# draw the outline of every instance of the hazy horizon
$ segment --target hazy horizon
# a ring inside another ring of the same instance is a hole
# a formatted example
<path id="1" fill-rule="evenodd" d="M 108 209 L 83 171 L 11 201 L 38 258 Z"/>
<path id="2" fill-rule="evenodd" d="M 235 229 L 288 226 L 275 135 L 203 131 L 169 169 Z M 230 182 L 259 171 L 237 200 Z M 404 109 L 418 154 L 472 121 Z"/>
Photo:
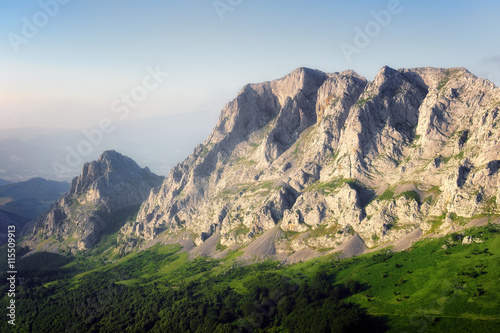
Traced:
<path id="1" fill-rule="evenodd" d="M 395 68 L 434 67 L 464 67 L 479 76 L 500 85 L 500 44 L 492 34 L 500 28 L 496 15 L 500 8 L 500 3 L 492 1 L 474 3 L 467 1 L 440 2 L 403 0 L 342 2 L 318 1 L 231 1 L 219 0 L 196 3 L 157 1 L 98 1 L 42 0 L 36 3 L 8 0 L 1 3 L 0 31 L 4 52 L 0 54 L 0 69 L 3 75 L 0 85 L 0 140 L 15 139 L 29 141 L 43 128 L 51 136 L 67 129 L 72 139 L 58 145 L 57 151 L 80 150 L 82 163 L 91 159 L 110 147 L 135 159 L 143 167 L 146 162 L 154 170 L 164 175 L 172 165 L 183 160 L 211 131 L 222 108 L 235 97 L 244 85 L 277 79 L 300 67 L 308 67 L 327 72 L 338 72 L 351 69 L 370 80 L 385 65 Z M 25 158 L 11 153 L 13 147 L 0 144 L 0 179 L 5 175 L 5 163 Z M 33 161 L 23 165 L 14 163 L 16 172 L 27 166 L 32 170 Z M 52 163 L 65 159 L 53 152 Z M 25 171 L 26 178 L 37 170 Z M 82 131 L 96 134 L 89 138 Z"/>
<path id="2" fill-rule="evenodd" d="M 102 142 L 98 145 L 92 145 L 93 149 L 87 154 L 77 154 L 80 159 L 75 166 L 69 164 L 71 170 L 63 174 L 58 174 L 53 167 L 54 162 L 64 165 L 69 152 L 77 150 L 80 142 L 90 142 L 81 129 L 22 128 L 5 130 L 0 130 L 0 178 L 14 182 L 27 180 L 39 176 L 50 180 L 67 181 L 80 174 L 83 164 L 94 160 L 106 150 L 115 150 L 131 158 L 142 167 L 149 167 L 155 174 L 166 176 L 170 168 L 187 157 L 197 145 L 202 143 L 208 135 L 218 119 L 218 114 L 194 112 L 183 114 L 157 117 L 153 120 L 129 121 L 124 122 L 111 133 L 103 135 Z M 191 124 L 186 129 L 181 126 L 186 123 Z M 34 168 L 25 168 L 32 165 Z"/>

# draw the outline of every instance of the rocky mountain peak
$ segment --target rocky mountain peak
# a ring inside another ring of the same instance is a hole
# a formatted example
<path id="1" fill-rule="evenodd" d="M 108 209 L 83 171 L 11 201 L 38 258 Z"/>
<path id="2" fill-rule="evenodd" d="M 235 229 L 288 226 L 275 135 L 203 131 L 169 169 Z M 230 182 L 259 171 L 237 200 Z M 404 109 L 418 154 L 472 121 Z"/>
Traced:
<path id="1" fill-rule="evenodd" d="M 46 246 L 46 240 L 53 236 L 63 239 L 72 239 L 72 242 L 65 242 L 64 246 L 70 251 L 88 249 L 95 244 L 104 230 L 118 226 L 109 224 L 123 223 L 124 221 L 116 222 L 114 216 L 123 212 L 127 212 L 141 204 L 149 196 L 151 189 L 160 185 L 164 178 L 154 174 L 147 168 L 141 168 L 132 159 L 114 151 L 106 151 L 95 161 L 85 164 L 80 175 L 73 179 L 71 189 L 66 195 L 56 202 L 47 213 L 35 221 L 31 229 L 31 234 L 25 244 L 33 248 L 40 245 Z M 63 244 L 56 243 L 53 250 L 57 248 Z"/>
<path id="2" fill-rule="evenodd" d="M 105 172 L 114 172 L 127 173 L 131 174 L 143 171 L 137 164 L 134 160 L 117 152 L 113 150 L 109 150 L 104 152 L 103 152 L 95 162 L 91 162 L 91 164 L 94 163 L 100 164 L 106 166 Z M 146 167 L 144 171 L 150 170 Z"/>
<path id="3" fill-rule="evenodd" d="M 121 178 L 135 178 L 139 176 L 152 176 L 153 174 L 147 169 L 142 169 L 130 158 L 111 150 L 101 154 L 97 160 L 89 163 L 85 163 L 80 176 L 73 179 L 71 189 L 69 193 L 73 195 L 77 195 L 87 189 L 96 182 L 109 182 L 110 178 L 116 177 Z"/>
<path id="4" fill-rule="evenodd" d="M 187 159 L 175 166 L 159 190 L 154 192 L 142 206 L 135 223 L 121 229 L 121 246 L 130 249 L 135 245 L 127 240 L 141 238 L 151 242 L 171 237 L 183 229 L 198 235 L 193 240 L 205 249 L 218 242 L 222 246 L 235 247 L 253 242 L 268 242 L 276 256 L 288 256 L 303 251 L 311 254 L 338 249 L 349 253 L 349 244 L 356 243 L 356 253 L 381 244 L 434 231 L 443 232 L 454 226 L 454 218 L 471 219 L 478 214 L 490 214 L 498 208 L 490 203 L 497 197 L 498 173 L 491 171 L 500 159 L 498 115 L 500 106 L 500 90 L 486 80 L 479 79 L 463 68 L 434 68 L 394 69 L 385 65 L 371 82 L 351 71 L 330 74 L 302 67 L 277 80 L 245 86 L 235 99 L 226 105 L 213 132 Z M 297 233 L 292 239 L 286 239 L 278 230 Z M 440 216 L 453 216 L 442 221 Z"/>

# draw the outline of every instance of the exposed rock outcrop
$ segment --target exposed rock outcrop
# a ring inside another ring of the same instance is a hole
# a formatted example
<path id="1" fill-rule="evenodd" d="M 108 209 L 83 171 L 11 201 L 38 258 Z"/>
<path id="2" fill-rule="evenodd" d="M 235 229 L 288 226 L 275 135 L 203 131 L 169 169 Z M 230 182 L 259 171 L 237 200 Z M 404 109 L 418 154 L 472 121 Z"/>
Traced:
<path id="1" fill-rule="evenodd" d="M 218 124 L 203 145 L 199 145 L 187 159 L 174 167 L 159 189 L 154 190 L 142 206 L 135 223 L 121 228 L 121 240 L 142 239 L 150 242 L 162 233 L 172 234 L 184 229 L 194 233 L 196 244 L 200 245 L 217 232 L 218 242 L 223 247 L 255 241 L 257 235 L 279 228 L 284 232 L 273 238 L 274 247 L 266 243 L 267 253 L 290 255 L 296 251 L 317 255 L 317 251 L 342 249 L 348 241 L 365 246 L 372 247 L 432 231 L 445 232 L 479 214 L 490 215 L 498 212 L 497 198 L 499 194 L 500 127 L 499 123 L 500 90 L 490 82 L 476 77 L 463 68 L 441 69 L 437 68 L 395 69 L 384 66 L 371 82 L 351 71 L 329 74 L 314 70 L 301 68 L 278 80 L 245 86 L 237 97 L 223 109 Z"/>
<path id="2" fill-rule="evenodd" d="M 149 195 L 152 188 L 161 184 L 164 178 L 154 174 L 147 168 L 142 169 L 131 159 L 114 151 L 105 151 L 98 160 L 84 165 L 81 175 L 73 180 L 70 191 L 53 205 L 49 211 L 30 226 L 29 234 L 22 244 L 34 249 L 39 249 L 55 251 L 59 249 L 66 250 L 71 252 L 90 249 L 100 238 L 103 232 L 110 229 L 121 227 L 126 220 L 127 213 L 131 214 Z"/>

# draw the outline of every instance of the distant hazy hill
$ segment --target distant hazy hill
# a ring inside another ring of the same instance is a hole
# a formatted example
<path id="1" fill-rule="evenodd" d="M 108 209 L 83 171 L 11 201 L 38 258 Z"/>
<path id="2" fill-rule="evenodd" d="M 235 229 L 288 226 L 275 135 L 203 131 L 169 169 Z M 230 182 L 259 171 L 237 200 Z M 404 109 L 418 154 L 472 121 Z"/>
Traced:
<path id="1" fill-rule="evenodd" d="M 34 219 L 49 208 L 51 204 L 64 195 L 70 188 L 70 184 L 65 182 L 59 182 L 46 180 L 42 178 L 34 178 L 27 181 L 0 186 L 0 209 L 10 213 L 16 214 L 28 219 Z"/>
<path id="2" fill-rule="evenodd" d="M 2 169 L 0 176 L 8 179 L 14 182 L 27 180 L 36 177 L 42 177 L 48 179 L 57 179 L 52 167 L 52 163 L 57 159 L 64 158 L 64 149 L 66 145 L 74 145 L 79 139 L 78 132 L 73 130 L 67 130 L 51 129 L 51 131 L 40 129 L 15 129 L 9 130 L 1 129 L 0 134 L 0 169 Z"/>
<path id="3" fill-rule="evenodd" d="M 0 178 L 0 186 L 11 184 L 12 183 L 8 181 Z"/>
<path id="4" fill-rule="evenodd" d="M 5 244 L 7 240 L 7 230 L 8 226 L 12 226 L 12 225 L 16 226 L 17 230 L 15 231 L 19 231 L 29 220 L 28 218 L 9 212 L 0 209 L 0 245 Z"/>

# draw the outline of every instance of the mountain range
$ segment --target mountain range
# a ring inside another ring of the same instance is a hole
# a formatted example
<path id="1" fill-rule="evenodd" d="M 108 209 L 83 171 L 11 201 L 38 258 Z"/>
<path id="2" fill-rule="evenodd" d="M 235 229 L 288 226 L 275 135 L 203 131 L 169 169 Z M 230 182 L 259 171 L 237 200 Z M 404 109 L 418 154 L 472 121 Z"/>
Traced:
<path id="1" fill-rule="evenodd" d="M 290 263 L 332 253 L 348 257 L 389 246 L 399 250 L 406 249 L 423 237 L 437 237 L 463 228 L 496 222 L 500 158 L 498 115 L 500 104 L 500 90 L 491 82 L 478 78 L 463 68 L 436 68 L 394 69 L 384 66 L 371 82 L 352 71 L 328 73 L 302 67 L 278 80 L 245 86 L 234 100 L 228 103 L 222 111 L 218 123 L 203 144 L 198 145 L 190 156 L 170 170 L 168 177 L 164 179 L 138 167 L 133 161 L 115 152 L 106 152 L 95 162 L 84 166 L 82 174 L 74 180 L 70 192 L 56 203 L 48 213 L 34 223 L 24 244 L 32 249 L 86 251 L 93 247 L 111 223 L 116 234 L 115 252 L 124 254 L 158 244 L 180 243 L 190 254 L 221 258 L 238 250 L 244 260 L 271 258 Z M 130 209 L 126 218 L 116 218 L 117 211 Z"/>

